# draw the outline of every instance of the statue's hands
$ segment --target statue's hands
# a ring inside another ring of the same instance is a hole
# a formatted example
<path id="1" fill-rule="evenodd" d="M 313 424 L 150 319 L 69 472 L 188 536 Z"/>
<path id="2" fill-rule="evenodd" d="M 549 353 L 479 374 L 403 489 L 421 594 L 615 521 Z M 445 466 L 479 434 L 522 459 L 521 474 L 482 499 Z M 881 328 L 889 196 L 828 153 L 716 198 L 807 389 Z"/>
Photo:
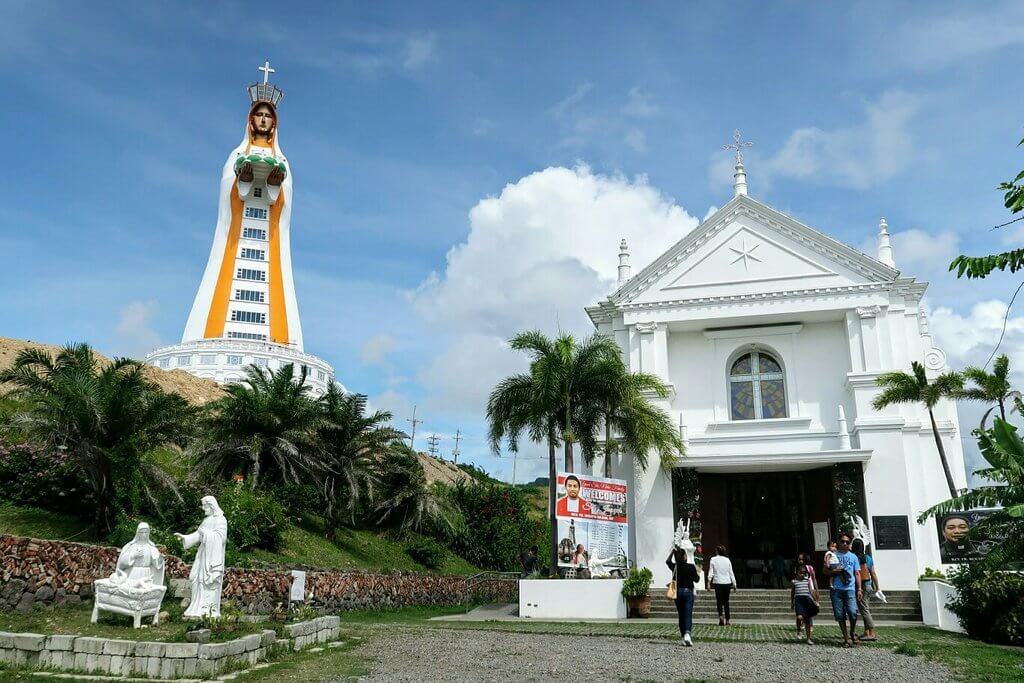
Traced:
<path id="1" fill-rule="evenodd" d="M 269 174 L 267 178 L 267 184 L 273 186 L 280 186 L 282 183 L 286 176 L 284 170 L 279 167 L 274 167 Z"/>
<path id="2" fill-rule="evenodd" d="M 235 169 L 238 180 L 245 182 L 252 182 L 253 178 L 253 168 L 251 162 L 246 161 Z"/>

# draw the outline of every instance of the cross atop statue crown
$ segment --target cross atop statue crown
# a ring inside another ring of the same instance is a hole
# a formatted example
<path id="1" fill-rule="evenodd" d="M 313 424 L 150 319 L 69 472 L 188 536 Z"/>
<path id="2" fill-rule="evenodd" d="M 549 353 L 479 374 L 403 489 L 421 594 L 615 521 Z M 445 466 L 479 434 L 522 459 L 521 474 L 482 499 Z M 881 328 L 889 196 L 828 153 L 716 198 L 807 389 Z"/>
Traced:
<path id="1" fill-rule="evenodd" d="M 266 60 L 263 66 L 258 69 L 263 72 L 263 82 L 251 84 L 248 88 L 249 95 L 252 103 L 261 102 L 268 102 L 276 107 L 279 102 L 283 97 L 283 92 L 278 89 L 276 85 L 269 84 L 269 75 L 277 71 L 270 67 L 269 60 Z"/>

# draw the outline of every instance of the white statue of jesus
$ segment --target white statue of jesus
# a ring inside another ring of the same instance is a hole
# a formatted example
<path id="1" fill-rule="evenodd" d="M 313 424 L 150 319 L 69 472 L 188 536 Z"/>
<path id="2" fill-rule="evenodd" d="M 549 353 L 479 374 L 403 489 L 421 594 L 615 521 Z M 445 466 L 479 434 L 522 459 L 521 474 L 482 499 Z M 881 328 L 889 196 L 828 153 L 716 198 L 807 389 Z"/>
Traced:
<path id="1" fill-rule="evenodd" d="M 197 618 L 205 616 L 219 617 L 221 597 L 225 568 L 225 552 L 227 533 L 227 525 L 225 517 L 214 496 L 205 496 L 201 500 L 205 518 L 197 530 L 189 535 L 175 533 L 186 549 L 199 543 L 199 547 L 189 577 L 191 588 L 191 602 L 183 615 L 187 618 Z"/>

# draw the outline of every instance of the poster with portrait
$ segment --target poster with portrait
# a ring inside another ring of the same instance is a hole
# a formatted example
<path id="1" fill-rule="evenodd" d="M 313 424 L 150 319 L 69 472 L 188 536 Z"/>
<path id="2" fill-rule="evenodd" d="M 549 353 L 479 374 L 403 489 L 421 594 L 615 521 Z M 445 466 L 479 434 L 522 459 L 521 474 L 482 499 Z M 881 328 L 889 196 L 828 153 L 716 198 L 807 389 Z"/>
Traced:
<path id="1" fill-rule="evenodd" d="M 558 567 L 583 569 L 599 564 L 606 570 L 623 569 L 627 566 L 628 548 L 627 500 L 628 488 L 625 480 L 606 478 L 563 472 L 557 474 L 556 503 L 556 516 L 558 539 Z"/>
<path id="2" fill-rule="evenodd" d="M 992 514 L 993 510 L 977 509 L 959 512 L 953 512 L 936 517 L 941 560 L 942 564 L 955 564 L 981 560 L 1000 540 L 976 532 L 974 528 L 982 520 Z"/>

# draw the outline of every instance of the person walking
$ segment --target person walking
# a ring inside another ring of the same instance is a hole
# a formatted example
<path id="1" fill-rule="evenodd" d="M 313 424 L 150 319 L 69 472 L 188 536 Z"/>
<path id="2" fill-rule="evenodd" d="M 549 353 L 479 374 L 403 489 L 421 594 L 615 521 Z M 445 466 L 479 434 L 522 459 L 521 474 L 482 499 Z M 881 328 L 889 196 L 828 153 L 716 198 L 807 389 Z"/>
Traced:
<path id="1" fill-rule="evenodd" d="M 856 555 L 850 551 L 852 536 L 844 532 L 840 537 L 834 563 L 825 567 L 824 572 L 831 577 L 831 600 L 834 618 L 840 626 L 843 637 L 842 647 L 849 648 L 856 645 L 855 632 L 858 610 L 857 602 L 862 596 L 862 585 L 859 561 Z M 849 631 L 846 623 L 849 622 Z"/>
<path id="2" fill-rule="evenodd" d="M 802 623 L 806 630 L 806 641 L 807 645 L 813 645 L 813 618 L 818 614 L 820 607 L 818 591 L 808 571 L 808 565 L 799 563 L 795 567 L 796 576 L 791 582 L 791 603 L 796 615 L 798 638 L 800 633 Z"/>
<path id="3" fill-rule="evenodd" d="M 810 584 L 813 591 L 818 591 L 818 585 L 814 568 L 812 564 L 813 560 L 809 553 L 800 552 L 794 564 L 797 574 L 801 566 L 804 567 Z M 798 611 L 796 622 L 797 635 L 800 635 L 803 625 L 803 620 Z"/>
<path id="4" fill-rule="evenodd" d="M 715 593 L 716 605 L 720 626 L 730 626 L 730 608 L 729 604 L 730 592 L 737 589 L 737 583 L 731 562 L 726 555 L 726 549 L 724 545 L 718 545 L 715 550 L 715 556 L 711 558 L 710 565 L 706 578 L 706 587 L 712 587 Z"/>
<path id="5" fill-rule="evenodd" d="M 686 646 L 692 646 L 692 640 L 691 633 L 695 583 L 700 579 L 696 566 L 690 562 L 685 551 L 678 547 L 674 547 L 666 561 L 669 568 L 673 573 L 673 577 L 676 582 L 677 592 L 675 603 L 678 614 L 682 643 Z"/>
<path id="6" fill-rule="evenodd" d="M 858 610 L 864 625 L 864 635 L 859 639 L 869 642 L 877 641 L 875 626 L 869 603 L 871 597 L 875 592 L 880 590 L 877 574 L 872 556 L 866 553 L 864 544 L 862 539 L 858 538 L 852 541 L 851 550 L 857 556 L 859 563 L 859 569 L 862 586 L 862 592 L 859 596 L 857 602 Z"/>

